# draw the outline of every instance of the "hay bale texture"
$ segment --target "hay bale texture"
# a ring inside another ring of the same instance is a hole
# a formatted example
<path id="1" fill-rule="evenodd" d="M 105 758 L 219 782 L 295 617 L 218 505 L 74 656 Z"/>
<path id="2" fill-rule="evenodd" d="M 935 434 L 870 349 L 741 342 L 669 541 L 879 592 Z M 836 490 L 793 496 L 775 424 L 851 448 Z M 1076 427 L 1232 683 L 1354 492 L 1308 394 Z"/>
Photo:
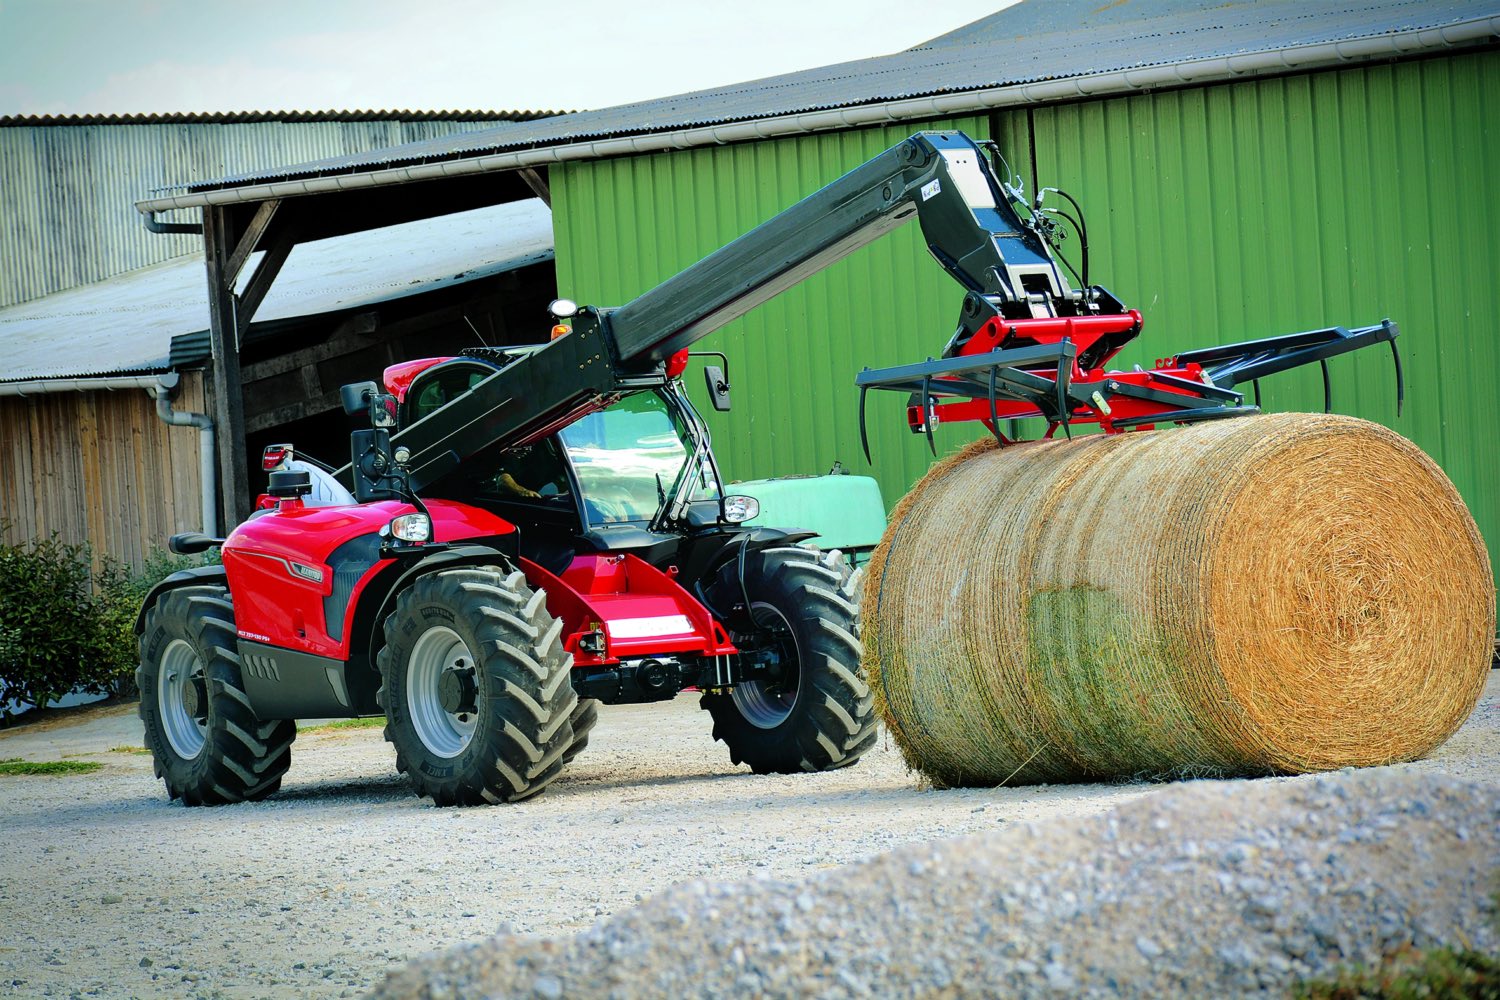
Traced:
<path id="1" fill-rule="evenodd" d="M 1144 777 L 1292 773 L 1415 760 L 1444 742 L 1472 712 L 1487 677 L 1495 628 L 1495 590 L 1485 544 L 1459 495 L 1441 470 L 1414 445 L 1378 424 L 1341 416 L 1278 413 L 1178 428 L 999 448 L 980 442 L 936 466 L 897 507 L 867 572 L 863 609 L 866 662 L 886 724 L 910 765 L 941 786 Z"/>

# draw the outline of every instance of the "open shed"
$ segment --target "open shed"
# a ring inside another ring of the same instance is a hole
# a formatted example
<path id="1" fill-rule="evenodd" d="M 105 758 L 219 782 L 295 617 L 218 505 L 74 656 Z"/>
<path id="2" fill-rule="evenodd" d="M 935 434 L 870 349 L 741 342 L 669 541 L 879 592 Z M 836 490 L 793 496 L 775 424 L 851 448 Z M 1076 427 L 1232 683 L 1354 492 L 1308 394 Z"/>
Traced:
<path id="1" fill-rule="evenodd" d="M 145 182 L 154 187 L 228 164 L 247 168 L 332 150 L 367 149 L 414 138 L 445 135 L 533 113 L 324 112 L 236 115 L 12 117 L 0 119 L 0 479 L 0 542 L 57 536 L 137 566 L 161 550 L 171 532 L 218 528 L 218 451 L 242 453 L 289 437 L 335 463 L 346 458 L 348 443 L 328 414 L 337 407 L 337 388 L 353 375 L 419 355 L 530 337 L 521 328 L 546 322 L 544 306 L 555 292 L 550 212 L 535 198 L 479 210 L 366 230 L 345 240 L 301 243 L 243 338 L 241 381 L 233 389 L 245 402 L 245 423 L 229 447 L 214 418 L 214 385 L 203 376 L 209 360 L 208 301 L 198 228 L 176 219 L 179 232 L 151 232 L 131 206 Z"/>

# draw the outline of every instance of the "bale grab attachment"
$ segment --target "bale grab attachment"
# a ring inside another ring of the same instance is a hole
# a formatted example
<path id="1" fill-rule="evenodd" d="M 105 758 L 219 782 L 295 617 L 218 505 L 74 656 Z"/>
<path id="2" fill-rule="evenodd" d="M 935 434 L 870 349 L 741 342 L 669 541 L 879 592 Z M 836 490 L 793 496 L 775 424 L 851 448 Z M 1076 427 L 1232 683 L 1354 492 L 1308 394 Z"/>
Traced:
<path id="1" fill-rule="evenodd" d="M 1316 362 L 1322 366 L 1326 412 L 1331 412 L 1331 382 L 1326 359 L 1383 342 L 1390 344 L 1395 367 L 1398 416 L 1404 401 L 1404 384 L 1394 321 L 1353 330 L 1337 327 L 1185 352 L 1145 369 L 1112 372 L 1103 367 L 1141 327 L 1141 315 L 1133 310 L 1120 315 L 986 322 L 956 356 L 859 373 L 861 444 L 870 459 L 865 417 L 866 393 L 870 388 L 910 392 L 907 419 L 912 432 L 925 433 L 935 454 L 932 429 L 937 423 L 979 420 L 1003 446 L 1013 442 L 999 430 L 1001 420 L 1043 416 L 1049 439 L 1060 426 L 1070 438 L 1073 424 L 1098 424 L 1106 433 L 1260 413 L 1260 378 Z M 1248 406 L 1235 385 L 1252 384 L 1254 403 Z"/>

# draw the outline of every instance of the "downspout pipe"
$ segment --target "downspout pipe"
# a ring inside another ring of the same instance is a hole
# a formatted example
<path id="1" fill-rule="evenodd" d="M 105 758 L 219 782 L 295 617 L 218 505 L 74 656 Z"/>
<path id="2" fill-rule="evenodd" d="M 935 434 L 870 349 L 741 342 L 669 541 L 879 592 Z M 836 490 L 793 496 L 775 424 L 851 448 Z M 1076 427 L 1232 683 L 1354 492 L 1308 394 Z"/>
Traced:
<path id="1" fill-rule="evenodd" d="M 172 409 L 170 393 L 177 380 L 177 373 L 171 373 L 172 386 L 162 385 L 153 393 L 158 417 L 168 425 L 196 427 L 199 433 L 200 493 L 200 509 L 203 534 L 216 537 L 218 498 L 217 475 L 218 465 L 215 454 L 214 422 L 207 414 Z"/>
<path id="2" fill-rule="evenodd" d="M 156 234 L 166 234 L 203 235 L 203 227 L 201 223 L 185 223 L 161 222 L 157 220 L 154 211 L 143 214 L 144 225 L 149 231 Z"/>
<path id="3" fill-rule="evenodd" d="M 208 415 L 172 409 L 170 398 L 181 378 L 175 371 L 162 374 L 92 378 L 62 378 L 0 383 L 0 395 L 25 397 L 72 391 L 82 392 L 138 389 L 146 391 L 155 401 L 157 415 L 165 423 L 175 426 L 192 426 L 199 430 L 200 493 L 200 516 L 203 534 L 216 535 L 217 517 L 217 464 L 215 460 L 215 442 L 214 423 Z"/>

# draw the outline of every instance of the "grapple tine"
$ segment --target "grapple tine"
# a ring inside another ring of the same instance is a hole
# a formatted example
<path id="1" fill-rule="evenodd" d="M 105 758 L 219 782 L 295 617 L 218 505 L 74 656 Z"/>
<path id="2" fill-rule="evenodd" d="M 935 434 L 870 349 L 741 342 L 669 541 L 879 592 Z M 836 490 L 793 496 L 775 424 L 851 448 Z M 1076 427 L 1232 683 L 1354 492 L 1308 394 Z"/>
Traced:
<path id="1" fill-rule="evenodd" d="M 1071 360 L 1066 356 L 1059 357 L 1054 383 L 1056 392 L 1057 419 L 1063 428 L 1066 437 L 1071 441 L 1071 409 L 1067 403 L 1067 390 L 1070 382 Z"/>
<path id="2" fill-rule="evenodd" d="M 1319 362 L 1322 374 L 1325 400 L 1325 406 L 1324 410 L 1325 414 L 1332 412 L 1331 398 L 1331 384 L 1330 375 L 1326 359 L 1319 360 Z"/>
<path id="3" fill-rule="evenodd" d="M 1262 408 L 1261 392 L 1259 379 L 1255 379 L 1252 383 L 1254 394 L 1254 402 L 1257 409 Z"/>
<path id="4" fill-rule="evenodd" d="M 931 377 L 925 376 L 922 382 L 921 403 L 923 424 L 930 451 L 935 458 L 936 454 L 932 426 L 932 416 L 930 399 Z"/>
<path id="5" fill-rule="evenodd" d="M 1068 408 L 1066 402 L 1067 382 L 1070 372 L 1069 361 L 1065 356 L 1059 358 L 1054 383 L 1055 388 L 1058 420 L 1067 423 L 1067 419 L 1071 414 L 1067 412 Z"/>
<path id="6" fill-rule="evenodd" d="M 1396 414 L 1399 419 L 1401 415 L 1404 401 L 1404 378 L 1401 360 L 1396 341 L 1393 339 L 1388 341 L 1391 349 L 1396 378 L 1397 400 Z"/>
<path id="7" fill-rule="evenodd" d="M 860 437 L 862 449 L 868 465 L 873 465 L 867 436 L 866 415 L 866 398 L 868 386 L 860 386 L 858 413 Z"/>
<path id="8" fill-rule="evenodd" d="M 990 415 L 990 429 L 1002 448 L 1006 442 L 1004 436 L 998 431 L 998 416 L 996 391 L 997 367 L 992 365 L 989 370 L 988 391 L 988 399 Z"/>

